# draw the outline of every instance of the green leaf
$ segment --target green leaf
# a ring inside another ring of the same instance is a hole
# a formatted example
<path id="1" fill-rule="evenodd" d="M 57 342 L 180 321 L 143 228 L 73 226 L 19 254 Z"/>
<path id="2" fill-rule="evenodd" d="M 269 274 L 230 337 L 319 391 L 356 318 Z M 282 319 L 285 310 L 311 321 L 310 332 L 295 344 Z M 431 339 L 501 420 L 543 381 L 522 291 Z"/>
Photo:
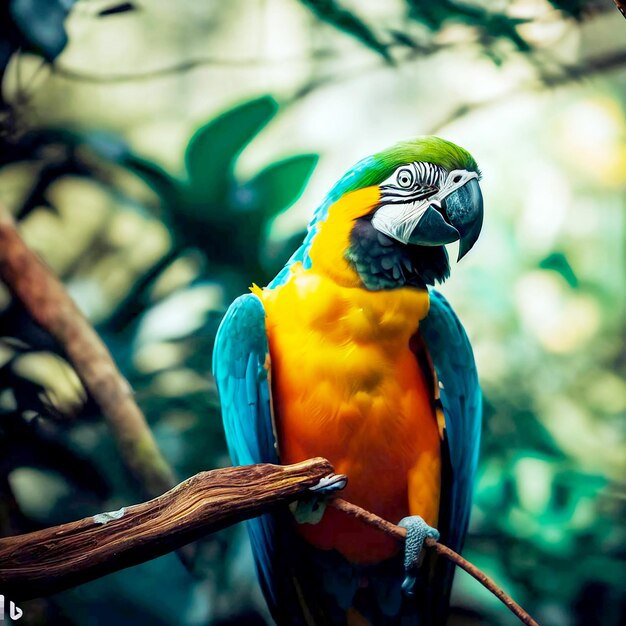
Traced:
<path id="1" fill-rule="evenodd" d="M 563 253 L 555 252 L 550 254 L 539 262 L 539 267 L 542 269 L 554 271 L 561 275 L 572 288 L 578 288 L 579 284 L 578 278 L 566 257 Z"/>
<path id="2" fill-rule="evenodd" d="M 450 3 L 445 1 L 426 3 L 421 0 L 406 0 L 409 9 L 408 16 L 411 19 L 421 23 L 432 31 L 437 31 L 441 29 L 445 20 L 451 17 L 455 12 L 449 5 Z"/>
<path id="3" fill-rule="evenodd" d="M 177 179 L 172 176 L 161 167 L 153 162 L 137 155 L 130 153 L 119 162 L 124 166 L 140 178 L 160 197 L 164 204 L 170 208 L 174 206 L 180 197 L 181 185 Z"/>
<path id="4" fill-rule="evenodd" d="M 312 154 L 304 154 L 285 159 L 269 165 L 254 177 L 245 187 L 252 192 L 251 197 L 252 201 L 263 213 L 267 217 L 271 217 L 290 207 L 301 195 L 318 161 L 318 155 Z"/>
<path id="5" fill-rule="evenodd" d="M 589 2 L 582 0 L 549 0 L 549 3 L 558 10 L 578 20 L 582 19 L 586 13 L 591 13 L 593 9 Z"/>
<path id="6" fill-rule="evenodd" d="M 375 35 L 368 25 L 364 23 L 361 19 L 349 11 L 343 8 L 334 0 L 301 0 L 302 4 L 308 7 L 317 17 L 359 40 L 362 43 L 382 56 L 388 63 L 393 64 L 393 59 L 388 50 L 388 46 L 380 41 Z"/>
<path id="7" fill-rule="evenodd" d="M 415 50 L 420 48 L 417 42 L 412 37 L 407 34 L 400 31 L 394 29 L 390 29 L 389 33 L 397 44 Z"/>
<path id="8" fill-rule="evenodd" d="M 275 100 L 270 96 L 265 96 L 245 103 L 225 112 L 196 131 L 189 142 L 185 155 L 185 164 L 189 176 L 192 193 L 195 198 L 215 201 L 224 197 L 237 157 L 245 147 L 276 114 L 278 106 Z"/>
<path id="9" fill-rule="evenodd" d="M 488 57 L 498 65 L 502 65 L 502 59 L 492 48 L 497 38 L 510 40 L 520 52 L 529 52 L 532 48 L 519 34 L 516 29 L 520 24 L 527 23 L 528 19 L 510 17 L 508 14 L 495 12 L 479 4 L 449 0 L 427 3 L 420 0 L 406 0 L 409 7 L 409 18 L 421 23 L 434 33 L 443 29 L 447 23 L 454 22 L 461 23 L 476 29 L 480 41 Z"/>

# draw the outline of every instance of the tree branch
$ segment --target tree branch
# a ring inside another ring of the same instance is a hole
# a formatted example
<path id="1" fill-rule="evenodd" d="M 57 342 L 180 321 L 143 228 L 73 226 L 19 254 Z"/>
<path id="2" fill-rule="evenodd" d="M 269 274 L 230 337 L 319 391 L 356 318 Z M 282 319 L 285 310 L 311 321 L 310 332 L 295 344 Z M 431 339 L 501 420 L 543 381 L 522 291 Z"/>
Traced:
<path id="1" fill-rule="evenodd" d="M 134 73 L 107 73 L 93 74 L 88 71 L 55 63 L 51 65 L 51 70 L 54 75 L 73 81 L 96 84 L 104 84 L 148 81 L 188 72 L 198 68 L 207 67 L 230 67 L 244 69 L 251 69 L 270 66 L 298 65 L 308 62 L 312 57 L 318 59 L 331 58 L 335 56 L 332 51 L 322 50 L 315 50 L 309 55 L 305 55 L 278 60 L 255 57 L 245 58 L 205 57 L 194 59 L 185 60 L 162 67 Z"/>
<path id="2" fill-rule="evenodd" d="M 297 464 L 282 466 L 263 464 L 222 469 L 199 473 L 162 495 L 150 501 L 27 534 L 0 539 L 0 588 L 13 599 L 22 600 L 51 594 L 163 555 L 199 538 L 240 521 L 267 513 L 277 506 L 294 500 L 333 472 L 331 464 L 323 458 L 314 458 Z M 454 551 L 432 539 L 426 538 L 425 545 L 470 574 L 498 598 L 527 626 L 539 626 L 536 621 L 485 574 Z M 329 500 L 329 504 L 344 513 L 376 528 L 404 544 L 406 530 L 336 496 Z"/>
<path id="3" fill-rule="evenodd" d="M 50 594 L 163 555 L 203 536 L 245 519 L 267 512 L 277 505 L 292 501 L 334 470 L 326 459 L 316 458 L 290 466 L 258 465 L 221 469 L 200 473 L 188 479 L 166 493 L 150 501 L 27 534 L 0 539 L 0 590 L 15 600 L 22 600 Z"/>
<path id="4" fill-rule="evenodd" d="M 427 537 L 424 543 L 425 547 L 432 549 L 445 558 L 449 560 L 472 576 L 494 595 L 504 603 L 510 611 L 518 617 L 526 626 L 540 626 L 537 622 L 487 575 L 457 553 L 434 539 Z M 404 544 L 406 537 L 406 529 L 395 525 L 382 518 L 340 498 L 335 498 L 330 501 L 331 506 L 377 529 Z"/>
<path id="5" fill-rule="evenodd" d="M 90 324 L 69 296 L 62 284 L 50 269 L 25 243 L 19 235 L 14 219 L 0 206 L 0 278 L 38 324 L 58 341 L 87 391 L 99 407 L 117 443 L 123 461 L 149 497 L 160 495 L 175 484 L 174 475 L 159 449 L 143 414 L 134 399 L 132 390 L 116 366 L 108 350 Z"/>
<path id="6" fill-rule="evenodd" d="M 477 111 L 505 101 L 516 95 L 527 93 L 537 89 L 561 87 L 589 77 L 623 68 L 626 63 L 626 49 L 611 52 L 611 53 L 588 58 L 579 64 L 563 66 L 560 73 L 540 76 L 541 77 L 524 82 L 513 88 L 494 97 L 473 102 L 464 103 L 454 108 L 429 129 L 429 134 L 436 134 L 446 126 L 468 115 Z"/>

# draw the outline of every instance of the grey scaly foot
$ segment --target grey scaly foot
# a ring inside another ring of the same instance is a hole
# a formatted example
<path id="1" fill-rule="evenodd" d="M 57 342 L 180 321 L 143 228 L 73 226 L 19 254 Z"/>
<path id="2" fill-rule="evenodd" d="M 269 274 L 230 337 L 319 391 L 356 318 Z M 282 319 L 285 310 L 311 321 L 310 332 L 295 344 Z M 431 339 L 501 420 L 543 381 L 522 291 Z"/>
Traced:
<path id="1" fill-rule="evenodd" d="M 407 532 L 405 543 L 405 555 L 404 560 L 405 574 L 405 578 L 402 584 L 402 589 L 405 594 L 410 596 L 414 594 L 414 587 L 416 580 L 416 572 L 423 560 L 423 544 L 426 537 L 430 537 L 439 540 L 440 534 L 438 530 L 429 526 L 421 517 L 416 515 L 403 518 L 398 525 L 405 528 Z"/>
<path id="2" fill-rule="evenodd" d="M 309 497 L 301 498 L 290 505 L 292 512 L 297 523 L 301 523 L 315 524 L 320 521 L 324 513 L 326 506 L 326 497 L 345 488 L 348 478 L 344 475 L 330 474 L 329 476 L 323 477 L 315 486 L 308 488 L 311 493 Z"/>

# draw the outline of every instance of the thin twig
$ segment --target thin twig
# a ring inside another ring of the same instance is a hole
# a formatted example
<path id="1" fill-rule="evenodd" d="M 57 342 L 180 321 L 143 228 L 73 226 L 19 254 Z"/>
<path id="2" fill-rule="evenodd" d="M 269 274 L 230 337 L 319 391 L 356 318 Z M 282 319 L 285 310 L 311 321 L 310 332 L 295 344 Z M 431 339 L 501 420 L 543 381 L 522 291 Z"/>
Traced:
<path id="1" fill-rule="evenodd" d="M 175 484 L 174 475 L 159 449 L 143 414 L 135 401 L 131 387 L 117 368 L 107 348 L 68 294 L 63 285 L 47 265 L 27 246 L 18 233 L 14 220 L 7 211 L 0 207 L 0 278 L 37 323 L 59 343 L 87 391 L 99 407 L 115 439 L 124 463 L 149 497 L 160 495 Z"/>
<path id="2" fill-rule="evenodd" d="M 626 50 L 618 50 L 608 54 L 591 57 L 579 64 L 563 66 L 560 73 L 542 76 L 523 83 L 494 97 L 474 102 L 464 103 L 454 108 L 429 129 L 429 133 L 435 134 L 448 125 L 472 113 L 507 100 L 516 95 L 521 95 L 537 89 L 561 87 L 592 76 L 624 68 L 626 64 Z"/>
<path id="3" fill-rule="evenodd" d="M 191 71 L 202 67 L 230 67 L 240 69 L 246 69 L 265 68 L 269 66 L 300 65 L 310 62 L 311 56 L 321 58 L 333 58 L 334 54 L 330 51 L 324 50 L 317 50 L 310 56 L 305 55 L 278 60 L 255 57 L 245 58 L 205 57 L 194 59 L 185 60 L 158 68 L 134 73 L 127 72 L 99 73 L 90 73 L 89 71 L 58 64 L 51 65 L 52 74 L 73 81 L 98 84 L 110 84 L 146 81 L 162 78 Z"/>
<path id="4" fill-rule="evenodd" d="M 521 622 L 529 626 L 540 626 L 537 622 L 487 575 L 451 549 L 431 538 L 426 538 L 424 545 L 430 549 L 432 549 L 464 570 L 478 581 L 488 590 L 505 604 L 509 610 L 519 618 Z M 363 509 L 340 498 L 335 498 L 330 501 L 331 506 L 383 532 L 400 542 L 404 543 L 406 536 L 406 529 L 395 525 Z"/>

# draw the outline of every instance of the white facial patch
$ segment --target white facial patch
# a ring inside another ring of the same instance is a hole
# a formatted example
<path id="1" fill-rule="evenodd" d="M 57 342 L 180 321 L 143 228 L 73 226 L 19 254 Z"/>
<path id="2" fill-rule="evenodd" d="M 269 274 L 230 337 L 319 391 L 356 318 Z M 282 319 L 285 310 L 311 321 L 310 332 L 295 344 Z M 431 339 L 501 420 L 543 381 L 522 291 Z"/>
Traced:
<path id="1" fill-rule="evenodd" d="M 431 204 L 429 198 L 424 200 L 408 202 L 401 204 L 386 204 L 377 210 L 372 219 L 372 224 L 375 229 L 384 234 L 403 243 L 408 243 L 410 237 L 416 226 L 424 214 Z"/>
<path id="2" fill-rule="evenodd" d="M 380 185 L 381 192 L 380 207 L 372 217 L 372 225 L 380 232 L 401 242 L 406 244 L 418 223 L 430 206 L 441 207 L 444 199 L 450 194 L 464 185 L 470 180 L 478 177 L 478 173 L 465 170 L 454 170 L 448 173 L 440 166 L 428 163 L 414 162 L 399 167 L 394 173 Z"/>

